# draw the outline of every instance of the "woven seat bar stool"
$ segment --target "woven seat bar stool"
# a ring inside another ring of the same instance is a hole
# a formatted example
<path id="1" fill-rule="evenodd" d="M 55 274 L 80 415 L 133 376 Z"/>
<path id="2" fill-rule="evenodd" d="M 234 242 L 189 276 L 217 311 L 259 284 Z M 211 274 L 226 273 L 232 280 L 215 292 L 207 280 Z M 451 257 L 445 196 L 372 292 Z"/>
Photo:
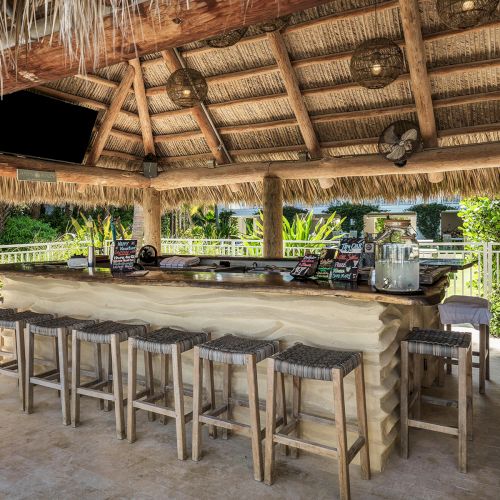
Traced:
<path id="1" fill-rule="evenodd" d="M 21 409 L 25 412 L 26 406 L 25 377 L 25 349 L 24 330 L 28 322 L 43 320 L 53 318 L 53 314 L 48 314 L 36 313 L 31 311 L 15 312 L 8 313 L 4 309 L 0 315 L 0 328 L 14 330 L 14 340 L 12 358 L 10 361 L 3 362 L 0 366 L 0 373 L 18 379 L 19 395 L 21 403 Z"/>
<path id="2" fill-rule="evenodd" d="M 452 435 L 458 437 L 458 463 L 460 472 L 467 472 L 467 441 L 472 438 L 472 366 L 471 335 L 467 333 L 453 332 L 438 330 L 428 330 L 414 329 L 401 343 L 401 388 L 400 411 L 401 433 L 401 454 L 403 458 L 408 458 L 409 450 L 409 428 L 419 428 Z M 441 358 L 449 358 L 458 359 L 458 400 L 449 400 L 435 397 L 429 398 L 422 397 L 421 384 L 421 379 L 423 367 L 423 355 L 429 355 Z M 446 426 L 421 420 L 421 400 L 428 403 L 443 406 L 451 406 L 458 407 L 458 426 Z M 410 376 L 409 357 L 410 353 L 413 358 L 413 391 L 410 393 Z"/>
<path id="3" fill-rule="evenodd" d="M 139 335 L 145 335 L 149 329 L 148 325 L 140 324 L 131 324 L 108 321 L 81 327 L 72 330 L 72 368 L 71 401 L 72 427 L 77 427 L 80 422 L 80 399 L 81 395 L 112 402 L 115 408 L 116 434 L 118 439 L 125 439 L 124 405 L 122 376 L 120 352 L 120 343 L 126 341 L 130 336 Z M 80 358 L 82 341 L 110 346 L 112 373 L 107 373 L 106 380 L 102 380 L 96 383 L 81 384 Z M 112 392 L 107 392 L 109 379 L 112 375 Z"/>
<path id="4" fill-rule="evenodd" d="M 227 430 L 238 430 L 251 439 L 254 479 L 258 481 L 263 481 L 263 464 L 261 443 L 263 434 L 260 425 L 260 409 L 257 382 L 257 363 L 278 352 L 278 342 L 257 340 L 231 335 L 226 335 L 219 338 L 194 347 L 193 405 L 192 456 L 193 461 L 199 461 L 201 457 L 201 424 L 207 424 Z M 203 384 L 202 363 L 204 359 L 209 361 L 211 369 L 213 369 L 213 362 L 224 363 L 224 401 L 221 407 L 203 411 L 202 406 L 202 394 Z M 247 406 L 246 401 L 238 400 L 231 398 L 229 365 L 246 365 L 248 388 L 248 403 L 251 421 L 250 425 L 237 422 L 231 419 L 231 405 Z M 225 419 L 218 417 L 223 414 L 227 415 Z"/>
<path id="5" fill-rule="evenodd" d="M 3 331 L 4 329 L 0 327 L 0 357 L 11 357 L 13 356 L 13 352 L 4 350 L 5 346 L 4 345 L 4 333 Z M 13 308 L 0 308 L 0 318 L 3 316 L 12 315 L 13 313 L 17 312 L 17 310 Z"/>
<path id="6" fill-rule="evenodd" d="M 269 358 L 267 369 L 266 438 L 265 445 L 265 482 L 269 485 L 273 484 L 274 460 L 274 448 L 276 444 L 281 444 L 296 450 L 303 450 L 320 455 L 337 458 L 339 474 L 340 498 L 350 499 L 349 464 L 358 453 L 360 454 L 361 474 L 363 479 L 370 479 L 370 468 L 363 363 L 362 352 L 341 351 L 312 347 L 297 343 L 291 347 Z M 310 379 L 333 382 L 334 419 L 301 413 L 301 379 Z M 293 393 L 292 420 L 280 430 L 276 431 L 276 396 L 277 374 L 284 374 L 293 376 Z M 299 422 L 308 418 L 318 422 L 336 426 L 337 448 L 299 438 Z M 349 449 L 347 443 L 347 430 L 344 395 L 344 378 L 354 370 L 358 425 L 356 429 L 358 437 Z M 289 436 L 293 431 L 296 436 Z"/>
<path id="7" fill-rule="evenodd" d="M 490 379 L 490 350 L 489 346 L 490 328 L 490 322 L 492 315 L 490 311 L 490 302 L 485 298 L 455 295 L 447 298 L 443 303 L 438 306 L 440 315 L 440 319 L 444 329 L 450 331 L 452 330 L 452 325 L 465 324 L 479 325 L 479 351 L 472 351 L 472 355 L 478 357 L 478 362 L 473 362 L 473 368 L 479 368 L 479 394 L 485 394 L 485 381 Z M 458 364 L 457 359 L 446 359 L 447 373 L 452 373 L 452 364 Z M 445 362 L 441 362 L 440 378 L 442 386 L 444 372 L 442 368 Z"/>
<path id="8" fill-rule="evenodd" d="M 187 457 L 186 436 L 185 426 L 192 418 L 192 412 L 185 414 L 184 403 L 184 395 L 192 395 L 184 390 L 181 354 L 210 339 L 210 334 L 203 332 L 189 332 L 171 328 L 162 328 L 146 336 L 130 337 L 128 341 L 128 373 L 127 440 L 132 443 L 136 440 L 136 410 L 143 410 L 161 415 L 166 423 L 166 417 L 174 418 L 176 423 L 177 451 L 178 459 L 184 461 Z M 161 390 L 155 393 L 152 368 L 150 380 L 146 380 L 146 387 L 145 396 L 137 393 L 137 350 L 152 354 L 159 354 L 161 358 Z M 168 392 L 173 389 L 174 403 L 174 409 L 168 407 Z M 172 385 L 169 384 L 169 362 L 171 362 L 172 370 Z M 209 386 L 213 387 L 213 372 L 208 376 L 212 378 Z M 214 403 L 212 400 L 204 410 L 211 408 Z M 158 401 L 162 401 L 163 405 L 158 405 Z"/>
<path id="9" fill-rule="evenodd" d="M 94 324 L 97 320 L 85 320 L 64 316 L 56 318 L 41 320 L 32 320 L 26 325 L 25 332 L 26 366 L 26 411 L 29 415 L 33 412 L 34 396 L 34 386 L 38 385 L 57 390 L 60 394 L 63 420 L 63 425 L 71 424 L 70 413 L 68 358 L 68 336 L 71 330 Z M 34 373 L 35 351 L 34 347 L 35 341 L 35 335 L 54 338 L 57 355 L 55 360 L 56 368 L 36 375 Z"/>

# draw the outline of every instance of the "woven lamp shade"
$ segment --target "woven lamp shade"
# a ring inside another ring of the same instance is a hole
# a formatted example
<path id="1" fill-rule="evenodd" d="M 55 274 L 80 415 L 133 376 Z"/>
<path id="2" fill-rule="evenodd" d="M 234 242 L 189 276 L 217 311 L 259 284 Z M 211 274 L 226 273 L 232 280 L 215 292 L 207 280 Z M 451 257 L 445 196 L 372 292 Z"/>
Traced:
<path id="1" fill-rule="evenodd" d="M 181 68 L 170 75 L 166 87 L 169 98 L 177 105 L 184 108 L 192 107 L 198 105 L 206 98 L 208 90 L 207 82 L 201 73 L 195 69 L 187 68 Z"/>
<path id="2" fill-rule="evenodd" d="M 211 47 L 216 48 L 222 48 L 229 47 L 239 42 L 246 32 L 248 27 L 245 27 L 234 30 L 206 39 L 206 44 Z"/>
<path id="3" fill-rule="evenodd" d="M 350 62 L 350 69 L 353 80 L 362 86 L 371 89 L 379 89 L 384 87 L 391 83 L 403 73 L 404 69 L 403 53 L 397 44 L 386 38 L 375 38 L 364 42 L 356 48 Z"/>
<path id="4" fill-rule="evenodd" d="M 258 25 L 259 30 L 263 32 L 272 32 L 281 30 L 287 27 L 290 23 L 291 15 L 287 15 L 289 16 L 284 16 L 269 20 L 262 23 Z"/>
<path id="5" fill-rule="evenodd" d="M 498 6 L 499 0 L 437 0 L 436 4 L 436 8 L 440 18 L 443 23 L 452 28 L 461 28 L 459 29 L 469 28 L 488 20 Z"/>

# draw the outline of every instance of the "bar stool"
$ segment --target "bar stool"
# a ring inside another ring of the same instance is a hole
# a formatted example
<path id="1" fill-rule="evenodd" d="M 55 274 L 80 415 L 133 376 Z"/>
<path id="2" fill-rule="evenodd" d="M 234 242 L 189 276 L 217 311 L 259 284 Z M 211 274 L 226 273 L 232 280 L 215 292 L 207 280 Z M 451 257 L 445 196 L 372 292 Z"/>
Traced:
<path id="1" fill-rule="evenodd" d="M 13 351 L 5 351 L 4 348 L 4 333 L 3 331 L 4 329 L 0 327 L 0 357 L 10 357 L 13 355 Z M 16 312 L 17 312 L 17 310 L 13 308 L 0 308 L 0 318 L 3 316 L 9 316 Z"/>
<path id="2" fill-rule="evenodd" d="M 25 332 L 26 364 L 26 411 L 29 415 L 33 412 L 34 394 L 34 386 L 39 385 L 59 391 L 60 395 L 63 419 L 63 425 L 69 425 L 71 421 L 70 416 L 69 382 L 68 365 L 68 336 L 71 330 L 97 323 L 97 320 L 85 320 L 64 316 L 57 318 L 42 320 L 32 320 L 26 325 Z M 55 360 L 56 368 L 39 374 L 34 375 L 34 361 L 35 357 L 34 346 L 35 335 L 39 335 L 53 338 L 55 342 L 56 355 Z"/>
<path id="3" fill-rule="evenodd" d="M 149 329 L 147 325 L 121 323 L 110 321 L 106 321 L 92 325 L 85 326 L 72 330 L 72 374 L 71 397 L 72 426 L 77 427 L 80 422 L 80 396 L 82 395 L 113 402 L 115 410 L 116 434 L 118 439 L 124 439 L 125 435 L 124 408 L 122 376 L 120 352 L 120 343 L 135 335 L 145 335 Z M 105 380 L 93 381 L 87 384 L 81 384 L 80 361 L 81 341 L 89 342 L 94 344 L 109 345 L 110 349 L 112 369 L 112 392 L 102 392 L 108 386 L 110 374 L 108 373 Z"/>
<path id="4" fill-rule="evenodd" d="M 176 420 L 177 453 L 179 461 L 187 458 L 185 425 L 192 419 L 192 412 L 186 414 L 184 408 L 184 398 L 185 394 L 183 382 L 181 354 L 192 349 L 196 345 L 209 341 L 210 335 L 204 332 L 190 332 L 169 328 L 163 328 L 145 336 L 130 337 L 128 341 L 128 374 L 127 439 L 132 444 L 136 439 L 136 409 L 143 410 L 161 415 L 165 418 L 170 417 Z M 154 391 L 154 379 L 151 367 L 150 379 L 146 381 L 145 399 L 140 399 L 143 394 L 137 394 L 137 350 L 150 354 L 161 354 L 161 389 L 158 393 Z M 168 408 L 168 391 L 173 389 L 174 396 L 174 409 Z M 173 386 L 169 385 L 168 374 L 169 357 L 172 364 Z M 163 399 L 163 405 L 159 406 L 154 403 Z M 213 372 L 211 374 L 211 387 L 213 387 Z M 208 406 L 212 407 L 213 401 Z"/>
<path id="5" fill-rule="evenodd" d="M 472 366 L 471 337 L 470 333 L 464 333 L 435 330 L 426 330 L 414 329 L 401 343 L 401 392 L 400 409 L 401 431 L 401 454 L 403 458 L 408 458 L 409 448 L 409 427 L 429 430 L 453 435 L 458 437 L 458 460 L 460 472 L 467 472 L 467 440 L 472 438 Z M 459 380 L 458 385 L 458 401 L 439 398 L 421 396 L 421 380 L 423 360 L 422 355 L 430 355 L 442 358 L 451 358 L 458 359 Z M 426 403 L 458 407 L 458 427 L 441 425 L 420 420 L 420 406 L 423 399 Z M 414 371 L 413 394 L 409 392 L 409 354 L 413 354 Z M 413 410 L 413 418 L 409 418 L 409 412 Z"/>
<path id="6" fill-rule="evenodd" d="M 338 462 L 340 490 L 340 498 L 350 499 L 349 464 L 358 453 L 360 453 L 362 479 L 370 479 L 370 471 L 364 379 L 362 352 L 341 351 L 312 347 L 298 343 L 268 359 L 267 372 L 266 435 L 266 446 L 265 482 L 270 486 L 273 482 L 274 454 L 274 444 L 281 444 L 292 448 L 305 450 L 315 454 L 337 458 Z M 314 420 L 327 424 L 335 424 L 337 433 L 337 448 L 289 436 L 292 431 L 297 432 L 301 420 L 312 416 L 300 413 L 301 389 L 301 382 L 303 378 L 333 382 L 335 419 L 313 415 Z M 293 398 L 292 421 L 277 432 L 276 427 L 276 373 L 293 375 Z M 347 447 L 347 427 L 345 413 L 344 388 L 344 378 L 354 370 L 355 379 L 358 425 L 358 437 L 351 447 Z"/>
<path id="7" fill-rule="evenodd" d="M 53 314 L 43 314 L 30 311 L 8 313 L 9 310 L 3 310 L 0 316 L 0 328 L 9 329 L 14 330 L 14 336 L 15 336 L 12 355 L 13 359 L 7 362 L 3 362 L 0 366 L 0 373 L 18 379 L 19 394 L 21 402 L 21 408 L 24 412 L 26 408 L 25 377 L 25 352 L 24 331 L 26 323 L 34 321 L 38 321 L 53 318 Z"/>
<path id="8" fill-rule="evenodd" d="M 262 449 L 261 445 L 262 433 L 260 426 L 259 402 L 258 393 L 256 364 L 278 351 L 278 341 L 255 340 L 231 335 L 226 335 L 219 338 L 194 347 L 193 405 L 192 456 L 193 461 L 199 461 L 201 457 L 201 425 L 206 424 L 226 429 L 239 431 L 251 438 L 254 476 L 255 480 L 262 481 L 263 472 Z M 213 362 L 224 363 L 224 404 L 220 407 L 204 412 L 202 408 L 202 394 L 203 384 L 202 363 L 203 359 L 209 360 L 211 371 L 213 367 Z M 250 410 L 251 424 L 243 424 L 230 419 L 230 405 L 246 406 L 246 402 L 230 398 L 230 365 L 246 365 L 248 388 L 248 406 Z M 227 419 L 216 418 L 223 413 L 227 414 Z"/>
<path id="9" fill-rule="evenodd" d="M 490 305 L 488 300 L 483 298 L 478 297 L 462 296 L 456 295 L 448 298 L 439 306 L 440 319 L 445 330 L 451 330 L 453 324 L 461 324 L 465 323 L 475 325 L 479 325 L 479 351 L 473 351 L 471 355 L 479 357 L 479 362 L 474 362 L 472 366 L 479 369 L 479 393 L 485 394 L 485 381 L 490 379 L 490 360 L 489 337 L 489 326 L 492 315 L 490 311 Z M 447 367 L 447 373 L 450 374 L 452 370 L 452 364 L 457 364 L 456 360 L 448 359 L 446 363 Z"/>

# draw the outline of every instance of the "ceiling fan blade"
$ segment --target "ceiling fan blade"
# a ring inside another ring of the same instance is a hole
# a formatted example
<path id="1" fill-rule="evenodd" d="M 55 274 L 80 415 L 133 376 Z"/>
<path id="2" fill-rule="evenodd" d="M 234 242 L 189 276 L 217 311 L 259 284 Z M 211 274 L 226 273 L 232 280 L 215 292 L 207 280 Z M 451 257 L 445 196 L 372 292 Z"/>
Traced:
<path id="1" fill-rule="evenodd" d="M 418 138 L 418 131 L 415 129 L 410 129 L 408 130 L 402 134 L 401 139 L 403 141 L 416 141 Z"/>
<path id="2" fill-rule="evenodd" d="M 402 159 L 406 154 L 405 146 L 397 145 L 395 146 L 394 146 L 390 153 L 387 154 L 386 157 L 389 161 L 390 160 L 394 161 Z"/>
<path id="3" fill-rule="evenodd" d="M 399 136 L 396 134 L 393 126 L 388 127 L 383 133 L 383 136 L 382 141 L 388 145 L 395 144 L 399 142 Z"/>

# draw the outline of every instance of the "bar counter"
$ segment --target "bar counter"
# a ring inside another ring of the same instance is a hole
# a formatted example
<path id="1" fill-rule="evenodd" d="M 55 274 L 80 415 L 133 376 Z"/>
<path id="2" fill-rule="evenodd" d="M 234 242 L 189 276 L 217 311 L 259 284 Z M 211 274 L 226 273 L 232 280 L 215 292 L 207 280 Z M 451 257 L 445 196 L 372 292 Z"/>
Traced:
<path id="1" fill-rule="evenodd" d="M 167 326 L 185 329 L 210 331 L 215 337 L 230 333 L 261 339 L 281 340 L 284 348 L 299 341 L 309 345 L 330 348 L 361 350 L 364 354 L 370 453 L 373 470 L 381 470 L 394 446 L 398 434 L 399 342 L 413 326 L 433 327 L 438 324 L 437 305 L 444 296 L 448 282 L 446 277 L 416 295 L 392 295 L 379 293 L 366 284 L 349 284 L 292 280 L 287 273 L 249 273 L 182 271 L 164 271 L 154 267 L 143 277 L 113 276 L 108 267 L 98 267 L 94 271 L 69 269 L 63 264 L 14 264 L 0 266 L 0 278 L 3 283 L 4 306 L 65 315 L 122 321 L 140 321 L 150 323 L 153 328 Z M 331 386 L 326 382 L 306 381 L 303 385 L 303 411 L 332 416 L 333 398 Z M 303 438 L 321 440 L 335 446 L 334 429 L 314 422 L 303 421 Z M 348 375 L 345 386 L 347 423 L 356 421 L 353 375 Z M 233 385 L 236 396 L 246 397 L 246 373 L 236 368 Z M 182 355 L 186 385 L 192 384 L 192 351 Z M 265 361 L 259 365 L 259 392 L 261 400 L 265 399 Z M 50 346 L 40 344 L 37 351 L 50 358 Z M 122 346 L 122 364 L 126 373 L 126 342 Z M 216 389 L 221 387 L 221 373 L 216 369 Z M 90 352 L 81 361 L 90 368 L 91 359 Z M 245 420 L 246 413 L 236 410 L 235 417 Z"/>

